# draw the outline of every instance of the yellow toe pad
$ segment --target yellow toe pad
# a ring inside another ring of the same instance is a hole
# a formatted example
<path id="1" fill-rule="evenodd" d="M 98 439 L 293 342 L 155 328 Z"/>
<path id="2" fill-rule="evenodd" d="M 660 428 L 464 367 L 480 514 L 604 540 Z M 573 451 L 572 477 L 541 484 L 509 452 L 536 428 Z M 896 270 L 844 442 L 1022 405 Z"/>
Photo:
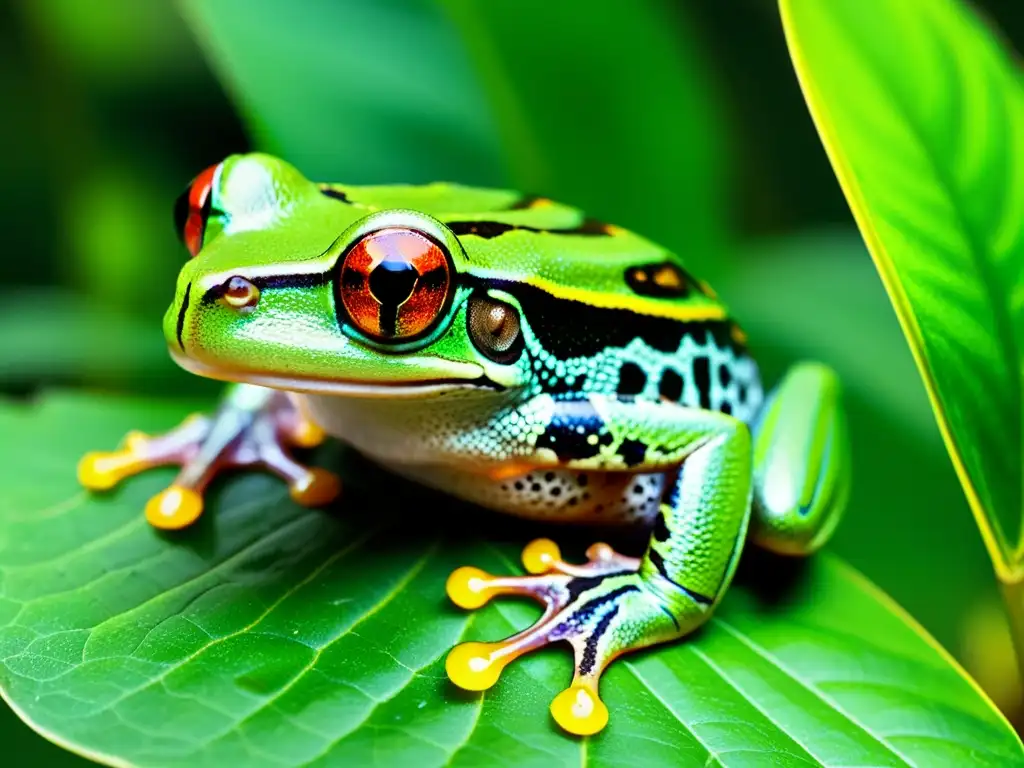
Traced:
<path id="1" fill-rule="evenodd" d="M 496 683 L 505 664 L 505 659 L 493 654 L 494 646 L 488 643 L 468 642 L 456 646 L 449 652 L 445 664 L 447 675 L 454 684 L 466 690 L 479 691 L 488 689 Z"/>
<path id="2" fill-rule="evenodd" d="M 306 507 L 317 507 L 330 503 L 341 493 L 341 483 L 338 477 L 333 473 L 320 468 L 312 468 L 304 479 L 292 485 L 290 492 L 293 500 Z"/>
<path id="3" fill-rule="evenodd" d="M 592 735 L 602 730 L 607 724 L 609 717 L 607 708 L 597 695 L 596 691 L 587 686 L 576 684 L 561 692 L 552 702 L 549 710 L 560 727 L 572 734 L 583 736 Z"/>
<path id="4" fill-rule="evenodd" d="M 561 554 L 558 545 L 549 539 L 541 538 L 530 542 L 523 550 L 521 557 L 524 568 L 531 574 L 542 574 L 551 570 L 561 559 Z"/>
<path id="5" fill-rule="evenodd" d="M 458 607 L 469 610 L 473 610 L 482 607 L 493 595 L 487 584 L 494 578 L 482 570 L 469 566 L 463 566 L 451 573 L 446 583 L 446 591 L 448 596 Z"/>
<path id="6" fill-rule="evenodd" d="M 145 515 L 150 524 L 159 529 L 172 530 L 182 529 L 196 521 L 203 511 L 203 501 L 201 495 L 194 490 L 179 486 L 172 486 L 150 499 L 145 508 Z"/>
<path id="7" fill-rule="evenodd" d="M 91 452 L 82 457 L 77 468 L 77 476 L 80 484 L 90 490 L 102 491 L 111 489 L 124 478 L 138 471 L 144 464 L 128 451 L 116 452 Z"/>

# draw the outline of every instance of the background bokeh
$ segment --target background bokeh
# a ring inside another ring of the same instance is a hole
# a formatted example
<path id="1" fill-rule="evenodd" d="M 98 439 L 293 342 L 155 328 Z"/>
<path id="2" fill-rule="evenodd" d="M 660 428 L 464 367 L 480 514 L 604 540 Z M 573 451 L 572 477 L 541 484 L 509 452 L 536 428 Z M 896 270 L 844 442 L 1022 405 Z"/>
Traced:
<path id="1" fill-rule="evenodd" d="M 803 104 L 773 2 L 664 3 L 656 17 L 637 14 L 628 30 L 607 22 L 597 4 L 496 3 L 502 35 L 485 40 L 464 3 L 422 0 L 384 2 L 312 0 L 302 5 L 276 0 L 159 1 L 1 0 L 0 5 L 0 231 L 0 397 L 29 398 L 54 386 L 147 396 L 216 395 L 217 385 L 177 370 L 165 353 L 159 324 L 184 255 L 171 227 L 170 204 L 195 172 L 231 153 L 259 146 L 280 151 L 314 179 L 355 182 L 425 181 L 435 177 L 547 193 L 669 244 L 711 281 L 743 321 L 770 381 L 794 360 L 812 356 L 837 367 L 848 388 L 856 478 L 850 510 L 831 547 L 885 589 L 971 670 L 1010 716 L 1019 722 L 1019 693 L 992 572 L 930 411 L 919 376 Z M 0 710 L 0 733 L 24 766 L 75 762 Z M 1002 0 L 976 3 L 1018 50 L 1024 45 L 1024 6 Z M 618 65 L 646 35 L 655 39 L 649 75 L 635 78 Z"/>

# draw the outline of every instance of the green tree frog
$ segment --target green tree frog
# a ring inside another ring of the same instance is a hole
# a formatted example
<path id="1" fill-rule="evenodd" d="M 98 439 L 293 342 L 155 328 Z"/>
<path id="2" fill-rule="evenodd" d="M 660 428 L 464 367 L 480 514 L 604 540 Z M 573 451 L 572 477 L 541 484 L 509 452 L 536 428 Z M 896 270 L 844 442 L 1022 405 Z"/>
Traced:
<path id="1" fill-rule="evenodd" d="M 689 274 L 674 254 L 627 230 L 588 219 L 575 207 L 507 191 L 449 184 L 362 186 L 312 183 L 285 161 L 262 154 L 234 155 L 198 175 L 175 206 L 178 231 L 192 257 L 183 268 L 163 328 L 171 354 L 188 372 L 232 382 L 215 414 L 194 416 L 164 435 L 129 434 L 118 451 L 85 455 L 78 476 L 89 489 L 108 489 L 125 477 L 155 465 L 181 465 L 176 481 L 145 507 L 149 522 L 164 530 L 185 527 L 200 515 L 208 481 L 227 467 L 257 466 L 284 477 L 296 502 L 314 506 L 331 502 L 341 489 L 335 474 L 300 464 L 290 452 L 333 435 L 400 475 L 495 510 L 533 519 L 647 526 L 650 541 L 642 558 L 623 556 L 604 543 L 591 546 L 585 564 L 566 563 L 550 539 L 535 540 L 522 552 L 526 575 L 492 575 L 467 565 L 447 580 L 448 597 L 463 609 L 475 609 L 498 595 L 528 595 L 546 606 L 535 625 L 499 642 L 467 642 L 454 647 L 445 660 L 449 679 L 462 688 L 481 691 L 495 684 L 502 669 L 520 655 L 549 643 L 566 640 L 575 652 L 574 680 L 550 705 L 555 721 L 570 734 L 596 734 L 610 718 L 597 690 L 600 673 L 619 654 L 686 636 L 707 620 L 726 592 L 746 540 L 778 553 L 806 556 L 827 541 L 845 507 L 850 477 L 847 431 L 837 376 L 822 364 L 800 363 L 766 394 L 742 332 L 710 287 Z"/>

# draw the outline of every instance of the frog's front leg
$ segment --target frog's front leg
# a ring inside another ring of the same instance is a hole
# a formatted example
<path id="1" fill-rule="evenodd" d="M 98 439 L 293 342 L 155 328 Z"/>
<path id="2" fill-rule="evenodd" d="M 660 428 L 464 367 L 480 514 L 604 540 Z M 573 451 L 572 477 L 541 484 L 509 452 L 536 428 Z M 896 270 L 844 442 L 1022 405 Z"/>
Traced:
<path id="1" fill-rule="evenodd" d="M 125 478 L 156 466 L 177 465 L 182 468 L 171 486 L 149 500 L 145 509 L 146 517 L 153 526 L 163 529 L 179 529 L 193 523 L 203 511 L 203 492 L 214 477 L 225 469 L 254 466 L 267 469 L 287 480 L 293 499 L 307 506 L 317 506 L 331 501 L 339 492 L 340 484 L 335 475 L 323 469 L 304 467 L 289 456 L 288 447 L 313 447 L 325 438 L 321 429 L 302 414 L 287 393 L 243 384 L 230 386 L 216 412 L 210 416 L 195 414 L 169 432 L 154 437 L 137 432 L 128 433 L 118 451 L 88 453 L 78 464 L 78 478 L 90 490 L 108 490 Z"/>
<path id="2" fill-rule="evenodd" d="M 747 426 L 728 415 L 662 403 L 632 403 L 621 412 L 629 419 L 620 430 L 596 429 L 602 454 L 568 464 L 587 467 L 622 454 L 624 445 L 632 456 L 642 448 L 653 464 L 672 461 L 671 476 L 645 555 L 639 560 L 618 555 L 605 545 L 596 545 L 588 551 L 589 563 L 577 566 L 564 563 L 553 544 L 544 540 L 530 544 L 522 554 L 525 568 L 534 575 L 522 577 L 495 577 L 474 568 L 459 568 L 448 580 L 448 595 L 460 607 L 477 608 L 498 594 L 530 595 L 545 605 L 544 615 L 530 628 L 499 643 L 463 643 L 452 650 L 445 663 L 449 678 L 460 687 L 482 691 L 495 683 L 503 667 L 522 654 L 551 642 L 568 641 L 576 652 L 573 684 L 554 699 L 550 711 L 561 727 L 574 734 L 587 735 L 603 729 L 609 715 L 598 694 L 598 679 L 605 667 L 620 654 L 687 635 L 707 620 L 729 584 L 743 545 L 749 516 L 751 489 L 751 440 Z M 593 413 L 614 414 L 617 405 L 589 400 L 594 408 L 577 408 L 578 415 L 587 419 L 586 430 L 595 430 Z M 569 435 L 576 431 L 569 414 L 557 417 Z"/>
<path id="3" fill-rule="evenodd" d="M 842 515 L 850 489 L 850 454 L 845 416 L 842 406 L 839 379 L 831 369 L 818 363 L 802 363 L 793 367 L 767 398 L 752 427 L 754 455 L 754 484 L 751 538 L 758 545 L 781 554 L 806 555 L 816 550 L 826 542 Z"/>

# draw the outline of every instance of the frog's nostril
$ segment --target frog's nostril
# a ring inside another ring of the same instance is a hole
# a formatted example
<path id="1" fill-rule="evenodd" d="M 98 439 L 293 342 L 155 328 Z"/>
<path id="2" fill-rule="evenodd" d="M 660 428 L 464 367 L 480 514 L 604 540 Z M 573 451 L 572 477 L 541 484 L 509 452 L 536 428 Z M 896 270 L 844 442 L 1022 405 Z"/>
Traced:
<path id="1" fill-rule="evenodd" d="M 220 300 L 229 307 L 243 311 L 248 311 L 254 308 L 260 300 L 260 290 L 255 284 L 239 276 L 233 276 L 220 287 Z"/>

